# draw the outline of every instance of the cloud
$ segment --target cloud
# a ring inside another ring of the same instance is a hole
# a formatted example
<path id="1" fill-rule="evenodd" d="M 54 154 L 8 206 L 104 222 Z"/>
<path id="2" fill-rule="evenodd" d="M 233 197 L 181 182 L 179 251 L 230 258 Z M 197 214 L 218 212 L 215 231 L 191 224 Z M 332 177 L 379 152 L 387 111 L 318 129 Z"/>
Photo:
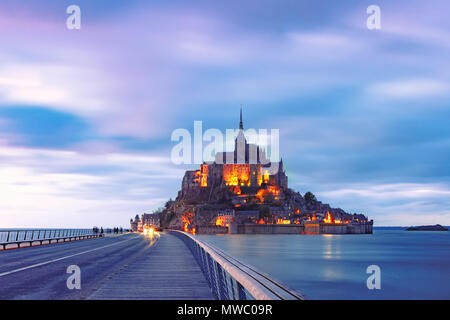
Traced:
<path id="1" fill-rule="evenodd" d="M 2 218 L 2 227 L 59 227 L 63 226 L 80 227 L 90 227 L 94 225 L 113 226 L 120 225 L 126 227 L 128 219 L 137 213 L 152 210 L 166 201 L 170 192 L 175 193 L 179 186 L 183 171 L 173 167 L 169 158 L 147 154 L 124 154 L 119 152 L 96 154 L 85 154 L 70 150 L 35 149 L 0 146 L 0 176 L 2 180 L 0 187 L 0 210 Z M 166 184 L 168 189 L 161 189 L 158 185 Z"/>
<path id="2" fill-rule="evenodd" d="M 0 56 L 0 109 L 23 107 L 50 110 L 61 115 L 69 115 L 84 125 L 76 127 L 74 136 L 63 134 L 65 126 L 57 126 L 63 120 L 33 122 L 32 114 L 6 118 L 0 112 L 0 162 L 9 183 L 3 185 L 11 199 L 1 212 L 15 212 L 6 219 L 31 226 L 51 217 L 58 223 L 56 214 L 64 210 L 71 223 L 87 216 L 86 224 L 98 223 L 90 217 L 101 216 L 106 221 L 118 221 L 160 203 L 178 190 L 184 169 L 166 164 L 171 129 L 178 127 L 191 128 L 193 120 L 202 120 L 219 128 L 236 127 L 239 103 L 244 103 L 245 127 L 280 128 L 282 153 L 292 186 L 308 187 L 313 192 L 341 191 L 323 195 L 345 209 L 373 213 L 383 221 L 395 220 L 396 211 L 412 209 L 409 204 L 417 204 L 417 212 L 426 212 L 430 217 L 441 214 L 446 219 L 446 204 L 442 199 L 437 183 L 448 181 L 448 104 L 449 80 L 447 2 L 381 1 L 382 29 L 375 32 L 366 29 L 366 5 L 359 3 L 331 3 L 325 9 L 322 4 L 297 2 L 282 7 L 271 1 L 229 2 L 225 7 L 216 2 L 202 1 L 197 4 L 129 2 L 125 5 L 108 1 L 80 1 L 84 17 L 82 31 L 66 30 L 64 5 L 52 2 L 0 4 L 0 30 L 2 49 Z M 432 186 L 427 204 L 420 200 L 419 188 L 404 183 L 424 183 Z M 43 190 L 41 208 L 30 205 L 38 202 L 38 190 Z M 394 199 L 382 187 L 389 187 Z M 8 172 L 17 173 L 15 181 Z M 387 197 L 377 198 L 377 191 Z M 46 119 L 51 113 L 41 112 Z"/>
<path id="3" fill-rule="evenodd" d="M 367 88 L 368 93 L 374 96 L 381 98 L 388 97 L 386 98 L 408 99 L 427 98 L 431 97 L 448 96 L 450 93 L 450 83 L 443 82 L 438 80 L 428 79 L 409 79 L 405 80 L 401 80 L 374 84 Z"/>
<path id="4" fill-rule="evenodd" d="M 0 146 L 5 145 L 11 145 L 23 143 L 23 138 L 20 134 L 11 132 L 11 129 L 13 125 L 9 119 L 0 117 Z"/>
<path id="5" fill-rule="evenodd" d="M 374 219 L 377 225 L 402 225 L 400 226 L 427 224 L 435 224 L 450 225 L 450 185 L 443 183 L 417 183 L 367 184 L 359 183 L 361 184 L 338 185 L 322 187 L 322 191 L 316 193 L 321 197 L 332 203 L 367 214 Z"/>
<path id="6" fill-rule="evenodd" d="M 394 199 L 420 199 L 434 197 L 443 197 L 450 196 L 450 187 L 444 185 L 436 184 L 401 183 L 397 183 L 395 184 L 388 184 L 369 186 L 358 186 L 357 188 L 341 189 L 326 192 L 325 195 L 330 197 L 351 196 L 357 196 L 366 197 L 374 199 L 381 199 L 387 201 L 391 201 Z"/>

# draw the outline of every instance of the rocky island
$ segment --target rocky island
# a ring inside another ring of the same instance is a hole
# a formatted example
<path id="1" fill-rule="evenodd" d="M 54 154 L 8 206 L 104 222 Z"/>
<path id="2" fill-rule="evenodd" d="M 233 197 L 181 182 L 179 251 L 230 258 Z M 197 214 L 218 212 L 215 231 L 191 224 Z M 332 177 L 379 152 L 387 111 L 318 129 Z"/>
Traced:
<path id="1" fill-rule="evenodd" d="M 201 164 L 200 169 L 185 172 L 180 190 L 175 200 L 169 200 L 157 214 L 162 227 L 184 230 L 188 232 L 204 234 L 230 233 L 251 234 L 284 234 L 340 234 L 351 233 L 355 234 L 372 233 L 373 221 L 362 214 L 346 212 L 339 208 L 334 208 L 320 201 L 309 191 L 302 195 L 288 187 L 288 178 L 285 172 L 282 159 L 278 163 L 269 162 L 265 153 L 258 145 L 248 143 L 244 134 L 241 109 L 239 128 L 235 141 L 234 151 L 217 153 L 213 162 Z M 131 221 L 133 227 L 137 222 Z"/>
<path id="2" fill-rule="evenodd" d="M 448 229 L 439 224 L 435 224 L 437 225 L 430 225 L 411 227 L 407 228 L 406 231 L 449 231 Z"/>

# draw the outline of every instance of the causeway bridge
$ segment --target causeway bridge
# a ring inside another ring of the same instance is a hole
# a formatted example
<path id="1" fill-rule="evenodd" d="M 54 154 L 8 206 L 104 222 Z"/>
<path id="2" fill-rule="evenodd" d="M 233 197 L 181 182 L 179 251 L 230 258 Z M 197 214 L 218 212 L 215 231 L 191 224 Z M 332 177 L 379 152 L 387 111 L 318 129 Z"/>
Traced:
<path id="1" fill-rule="evenodd" d="M 144 235 L 136 233 L 102 236 L 86 229 L 66 229 L 57 231 L 53 230 L 29 230 L 24 235 L 24 230 L 0 230 L 0 299 L 88 299 L 101 300 L 105 299 L 196 300 L 254 300 L 295 300 L 304 299 L 301 294 L 274 280 L 269 276 L 242 262 L 225 252 L 184 232 L 170 230 L 163 232 Z M 72 265 L 79 266 L 81 287 L 69 289 L 67 279 L 72 275 L 66 271 Z M 13 246 L 22 246 L 25 242 L 29 246 L 11 250 L 1 250 Z"/>

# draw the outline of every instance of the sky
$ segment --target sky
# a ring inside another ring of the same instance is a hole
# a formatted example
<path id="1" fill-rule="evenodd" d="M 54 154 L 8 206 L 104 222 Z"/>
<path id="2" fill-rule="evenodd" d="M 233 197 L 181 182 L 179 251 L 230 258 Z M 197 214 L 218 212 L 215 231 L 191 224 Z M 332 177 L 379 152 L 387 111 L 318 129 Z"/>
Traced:
<path id="1" fill-rule="evenodd" d="M 194 166 L 173 164 L 169 155 L 175 144 L 170 136 L 177 127 L 193 131 L 194 121 L 201 120 L 204 128 L 228 129 L 238 127 L 240 103 L 244 106 L 244 127 L 280 130 L 280 148 L 290 187 L 302 194 L 311 190 L 321 201 L 350 212 L 365 213 L 379 225 L 450 224 L 450 19 L 450 4 L 447 0 L 425 1 L 406 0 L 286 1 L 251 0 L 243 1 L 202 0 L 194 1 L 31 0 L 11 1 L 0 0 L 0 228 L 27 227 L 56 227 L 129 226 L 129 219 L 144 212 L 150 212 L 176 196 L 185 170 Z M 74 3 L 81 8 L 81 30 L 68 30 L 66 8 Z M 368 30 L 366 8 L 374 3 L 381 8 L 381 30 Z"/>

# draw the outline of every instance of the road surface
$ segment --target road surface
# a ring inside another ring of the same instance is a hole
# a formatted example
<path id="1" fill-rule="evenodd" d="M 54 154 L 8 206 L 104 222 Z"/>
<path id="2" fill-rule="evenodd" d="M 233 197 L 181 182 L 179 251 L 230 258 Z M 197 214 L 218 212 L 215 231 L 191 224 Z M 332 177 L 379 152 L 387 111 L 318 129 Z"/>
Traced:
<path id="1" fill-rule="evenodd" d="M 210 292 L 203 275 L 189 251 L 182 241 L 173 236 L 162 234 L 159 240 L 152 239 L 136 234 L 127 234 L 119 236 L 82 240 L 70 242 L 15 249 L 0 252 L 0 299 L 159 299 L 187 299 L 191 298 L 212 299 Z M 66 272 L 69 265 L 77 265 L 81 271 L 81 289 L 68 289 L 66 282 L 70 275 Z M 191 288 L 192 282 L 182 281 L 181 277 L 177 278 L 173 273 L 177 268 L 185 278 L 190 271 L 197 287 Z M 168 276 L 167 271 L 172 269 L 172 280 L 163 278 Z M 164 288 L 172 285 L 171 294 Z M 186 266 L 186 270 L 180 269 L 182 265 Z"/>

